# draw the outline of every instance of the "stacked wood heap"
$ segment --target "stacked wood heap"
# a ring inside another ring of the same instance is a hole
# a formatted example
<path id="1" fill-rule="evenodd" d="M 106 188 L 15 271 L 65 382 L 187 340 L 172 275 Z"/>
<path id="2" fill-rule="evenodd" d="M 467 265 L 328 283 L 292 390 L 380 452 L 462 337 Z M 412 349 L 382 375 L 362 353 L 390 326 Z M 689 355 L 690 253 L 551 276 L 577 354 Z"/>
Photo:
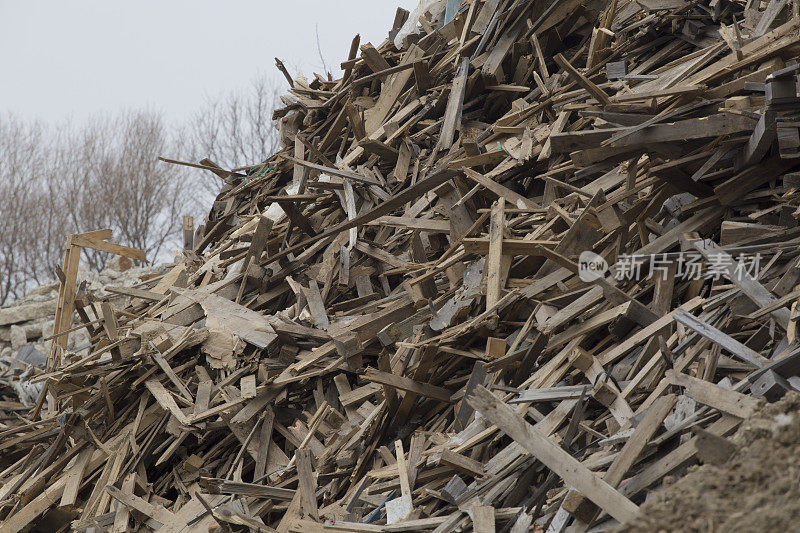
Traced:
<path id="1" fill-rule="evenodd" d="M 192 245 L 166 273 L 128 291 L 131 304 L 119 309 L 87 296 L 77 302 L 66 278 L 59 305 L 81 309 L 79 324 L 61 320 L 56 335 L 86 326 L 93 342 L 88 354 L 76 355 L 55 342 L 46 369 L 35 371 L 30 382 L 45 384 L 35 408 L 22 411 L 0 403 L 0 531 L 257 531 L 304 532 L 349 531 L 579 531 L 633 519 L 646 495 L 710 450 L 725 453 L 727 438 L 765 397 L 771 401 L 800 384 L 800 347 L 797 341 L 800 225 L 800 110 L 797 90 L 800 20 L 797 1 L 661 0 L 562 1 L 478 0 L 443 4 L 414 22 L 417 33 L 398 35 L 410 14 L 399 9 L 389 40 L 378 46 L 353 40 L 342 78 L 295 79 L 278 63 L 292 88 L 277 113 L 285 148 L 267 161 L 227 171 L 207 159 L 192 165 L 215 173 L 225 184 Z M 101 244 L 84 234 L 70 242 Z"/>

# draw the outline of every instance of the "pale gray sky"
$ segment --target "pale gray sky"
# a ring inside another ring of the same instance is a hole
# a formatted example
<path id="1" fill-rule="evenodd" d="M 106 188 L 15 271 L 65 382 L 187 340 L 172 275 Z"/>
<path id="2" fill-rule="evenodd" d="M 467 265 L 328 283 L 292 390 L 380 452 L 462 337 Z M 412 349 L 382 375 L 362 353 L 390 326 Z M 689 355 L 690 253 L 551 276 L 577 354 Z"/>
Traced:
<path id="1" fill-rule="evenodd" d="M 369 41 L 378 46 L 387 36 L 398 5 L 410 10 L 418 4 L 417 0 L 86 0 L 0 0 L 0 112 L 12 111 L 22 117 L 57 121 L 69 116 L 81 119 L 93 114 L 124 108 L 148 107 L 163 111 L 170 120 L 181 120 L 201 105 L 206 96 L 246 87 L 259 74 L 280 77 L 274 66 L 274 56 L 283 59 L 292 74 L 298 69 L 310 76 L 312 70 L 322 73 L 315 35 L 316 25 L 324 58 L 335 76 L 340 74 L 339 63 L 346 58 L 353 35 L 360 32 L 362 44 Z"/>

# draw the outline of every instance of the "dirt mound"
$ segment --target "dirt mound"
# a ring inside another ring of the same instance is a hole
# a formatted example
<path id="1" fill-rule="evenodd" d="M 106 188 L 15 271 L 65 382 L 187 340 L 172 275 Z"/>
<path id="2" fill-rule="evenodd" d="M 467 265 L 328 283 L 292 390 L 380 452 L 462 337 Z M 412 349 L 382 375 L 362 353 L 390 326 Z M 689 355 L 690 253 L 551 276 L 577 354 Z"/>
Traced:
<path id="1" fill-rule="evenodd" d="M 673 484 L 655 494 L 643 505 L 638 519 L 615 530 L 619 533 L 666 531 L 700 531 L 704 532 L 743 531 L 798 531 L 800 518 L 800 394 L 790 392 L 779 402 L 766 406 L 743 424 L 732 440 L 740 449 L 724 464 L 718 467 L 710 464 L 691 467 L 688 474 Z"/>

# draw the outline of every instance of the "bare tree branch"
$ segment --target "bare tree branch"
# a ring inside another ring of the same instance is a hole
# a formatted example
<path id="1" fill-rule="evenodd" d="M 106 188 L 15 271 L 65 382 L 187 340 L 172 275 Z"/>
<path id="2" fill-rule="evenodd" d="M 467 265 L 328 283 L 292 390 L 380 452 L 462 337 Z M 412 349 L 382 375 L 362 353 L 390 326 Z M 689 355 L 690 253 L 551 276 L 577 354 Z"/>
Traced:
<path id="1" fill-rule="evenodd" d="M 325 73 L 327 76 L 330 72 L 325 61 L 321 48 L 319 37 L 318 24 L 315 23 L 315 31 L 317 51 L 323 67 Z"/>
<path id="2" fill-rule="evenodd" d="M 279 95 L 285 85 L 270 78 L 260 77 L 253 80 L 250 90 L 244 93 L 238 91 L 232 92 L 217 98 L 208 98 L 205 107 L 194 114 L 188 125 L 185 136 L 192 159 L 199 160 L 207 157 L 224 168 L 228 169 L 260 162 L 271 156 L 279 148 L 279 134 L 272 120 L 272 114 L 279 101 Z M 202 173 L 202 183 L 206 192 L 214 198 L 223 183 L 211 173 Z"/>

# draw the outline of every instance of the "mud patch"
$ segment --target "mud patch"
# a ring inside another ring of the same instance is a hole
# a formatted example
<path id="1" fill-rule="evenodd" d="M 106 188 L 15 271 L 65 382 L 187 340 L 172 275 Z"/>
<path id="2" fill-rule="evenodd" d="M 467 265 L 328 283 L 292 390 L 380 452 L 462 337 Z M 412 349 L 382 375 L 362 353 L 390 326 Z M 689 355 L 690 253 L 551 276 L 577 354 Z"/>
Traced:
<path id="1" fill-rule="evenodd" d="M 656 493 L 641 507 L 642 511 L 636 521 L 613 530 L 618 533 L 669 531 L 703 532 L 754 531 L 800 531 L 800 394 L 790 393 L 777 403 L 766 406 L 744 423 L 732 438 L 738 449 L 726 463 L 720 466 L 706 465 L 690 467 L 684 477 Z"/>

